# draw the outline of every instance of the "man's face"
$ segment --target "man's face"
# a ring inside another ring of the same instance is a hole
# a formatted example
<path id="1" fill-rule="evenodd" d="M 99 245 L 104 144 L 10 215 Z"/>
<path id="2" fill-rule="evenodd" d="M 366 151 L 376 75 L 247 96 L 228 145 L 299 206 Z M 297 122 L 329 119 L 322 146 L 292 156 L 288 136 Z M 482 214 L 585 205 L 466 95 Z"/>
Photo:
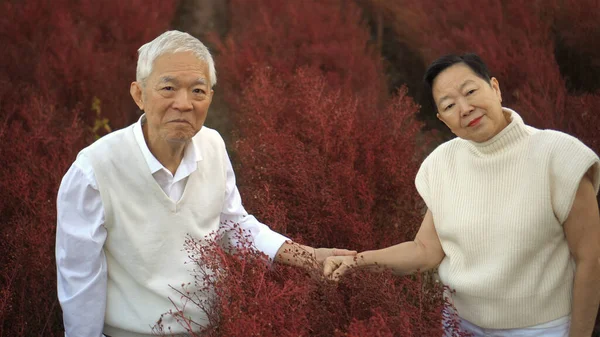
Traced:
<path id="1" fill-rule="evenodd" d="M 131 88 L 131 94 L 139 108 L 145 112 L 147 123 L 147 136 L 149 141 L 165 141 L 169 143 L 184 143 L 191 139 L 202 127 L 207 115 L 208 109 L 212 100 L 212 92 L 207 63 L 197 58 L 192 52 L 180 52 L 161 55 L 154 61 L 152 73 L 147 77 L 144 84 L 133 82 Z"/>
<path id="2" fill-rule="evenodd" d="M 438 111 L 437 117 L 448 126 L 453 133 L 460 138 L 477 142 L 485 142 L 497 134 L 507 125 L 507 121 L 503 113 L 501 103 L 501 94 L 498 82 L 495 78 L 491 78 L 491 85 L 476 75 L 467 65 L 460 63 L 447 68 L 438 75 L 433 82 L 432 92 Z"/>

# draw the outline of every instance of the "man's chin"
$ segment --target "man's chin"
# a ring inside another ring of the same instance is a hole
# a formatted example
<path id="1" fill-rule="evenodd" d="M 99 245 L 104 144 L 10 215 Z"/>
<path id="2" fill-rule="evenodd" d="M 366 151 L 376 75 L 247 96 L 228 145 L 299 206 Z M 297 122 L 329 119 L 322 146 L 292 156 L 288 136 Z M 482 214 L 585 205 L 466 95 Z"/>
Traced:
<path id="1" fill-rule="evenodd" d="M 173 144 L 184 144 L 190 141 L 194 134 L 190 133 L 175 133 L 177 134 L 172 134 L 165 137 L 165 139 L 168 143 Z"/>

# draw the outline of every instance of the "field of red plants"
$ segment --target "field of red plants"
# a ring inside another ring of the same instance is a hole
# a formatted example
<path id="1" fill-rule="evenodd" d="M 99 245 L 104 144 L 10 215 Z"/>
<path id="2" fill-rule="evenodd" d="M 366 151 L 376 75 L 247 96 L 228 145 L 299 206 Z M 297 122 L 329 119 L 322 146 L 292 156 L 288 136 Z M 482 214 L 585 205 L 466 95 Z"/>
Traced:
<path id="1" fill-rule="evenodd" d="M 433 147 L 448 136 L 422 98 L 419 79 L 428 63 L 444 53 L 474 51 L 481 55 L 500 82 L 506 105 L 519 111 L 527 123 L 538 128 L 554 128 L 574 135 L 600 153 L 600 116 L 592 109 L 600 105 L 600 51 L 592 41 L 600 41 L 600 24 L 594 14 L 600 11 L 600 4 L 594 0 L 533 2 L 524 0 L 498 0 L 475 6 L 470 1 L 342 0 L 229 0 L 229 28 L 226 36 L 216 36 L 209 42 L 215 49 L 219 93 L 227 107 L 229 149 L 246 209 L 269 226 L 303 244 L 361 250 L 384 247 L 413 238 L 425 208 L 412 182 L 421 161 Z M 56 215 L 55 200 L 59 182 L 80 149 L 109 130 L 130 124 L 140 115 L 128 94 L 129 83 L 135 78 L 136 48 L 170 27 L 178 3 L 153 1 L 101 2 L 85 0 L 0 0 L 0 44 L 4 49 L 0 56 L 0 189 L 3 193 L 0 210 L 0 336 L 63 336 L 61 314 L 56 295 L 56 269 L 54 258 Z M 198 247 L 191 238 L 186 248 L 196 252 L 206 267 L 225 271 L 210 279 L 219 296 L 210 304 L 210 336 L 441 336 L 442 288 L 429 273 L 405 278 L 382 274 L 353 273 L 336 285 L 319 278 L 317 272 L 283 266 L 265 267 L 259 254 L 247 250 L 228 255 L 217 245 Z"/>

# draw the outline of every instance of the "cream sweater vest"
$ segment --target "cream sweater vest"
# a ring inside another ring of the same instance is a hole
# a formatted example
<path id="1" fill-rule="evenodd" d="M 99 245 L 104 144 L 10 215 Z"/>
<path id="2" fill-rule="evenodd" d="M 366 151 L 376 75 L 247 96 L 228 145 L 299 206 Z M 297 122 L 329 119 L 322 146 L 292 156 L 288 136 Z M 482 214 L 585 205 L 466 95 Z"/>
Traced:
<path id="1" fill-rule="evenodd" d="M 104 333 L 116 337 L 138 337 L 151 335 L 151 328 L 164 313 L 174 308 L 169 298 L 181 308 L 182 302 L 179 295 L 170 286 L 180 289 L 183 283 L 195 284 L 190 272 L 194 266 L 185 264 L 188 258 L 183 246 L 188 233 L 198 239 L 218 228 L 225 195 L 226 170 L 222 159 L 226 151 L 222 139 L 216 131 L 203 127 L 194 138 L 196 146 L 200 147 L 202 158 L 198 163 L 198 169 L 189 176 L 182 198 L 177 202 L 172 201 L 163 191 L 153 177 L 137 143 L 136 144 L 132 126 L 106 135 L 86 149 L 94 170 L 105 211 L 105 224 L 108 234 L 104 247 L 108 269 L 107 302 Z M 206 316 L 193 304 L 186 306 L 185 314 L 202 323 Z M 185 331 L 169 316 L 165 316 L 162 321 L 165 327 L 170 326 L 175 334 Z"/>
<path id="2" fill-rule="evenodd" d="M 581 178 L 593 166 L 593 182 L 597 193 L 599 185 L 599 160 L 595 153 L 575 138 L 561 132 L 536 129 L 525 125 L 517 112 L 505 109 L 512 117 L 511 123 L 495 137 L 485 143 L 477 143 L 457 138 L 441 145 L 425 159 L 416 177 L 416 187 L 433 215 L 436 230 L 446 256 L 441 263 L 438 270 L 441 281 L 456 292 L 450 296 L 461 317 L 483 328 L 509 329 L 537 325 L 568 315 L 571 309 L 574 267 L 562 226 L 569 213 Z"/>

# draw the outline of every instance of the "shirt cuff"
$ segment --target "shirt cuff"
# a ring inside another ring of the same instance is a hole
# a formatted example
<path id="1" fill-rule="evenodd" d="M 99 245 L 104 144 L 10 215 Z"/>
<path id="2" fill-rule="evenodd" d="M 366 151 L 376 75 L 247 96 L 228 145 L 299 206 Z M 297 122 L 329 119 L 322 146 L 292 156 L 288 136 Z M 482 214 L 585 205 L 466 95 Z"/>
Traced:
<path id="1" fill-rule="evenodd" d="M 263 230 L 254 238 L 254 246 L 260 251 L 267 255 L 272 262 L 280 248 L 286 241 L 291 240 L 285 236 L 278 233 L 269 229 Z"/>

